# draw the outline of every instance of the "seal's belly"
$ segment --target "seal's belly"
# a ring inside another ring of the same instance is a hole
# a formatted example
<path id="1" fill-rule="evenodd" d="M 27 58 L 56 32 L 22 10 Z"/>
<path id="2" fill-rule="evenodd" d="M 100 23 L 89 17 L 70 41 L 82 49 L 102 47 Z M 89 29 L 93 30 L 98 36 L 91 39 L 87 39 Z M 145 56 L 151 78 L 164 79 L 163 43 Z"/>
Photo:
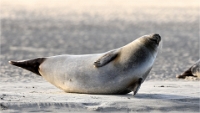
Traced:
<path id="1" fill-rule="evenodd" d="M 144 70 L 142 70 L 142 68 L 144 69 L 143 65 L 142 65 L 136 69 L 130 70 L 130 72 L 124 72 L 121 70 L 116 69 L 112 63 L 110 63 L 102 67 L 98 68 L 97 68 L 93 66 L 93 62 L 97 60 L 97 58 L 102 55 L 90 56 L 91 55 L 80 56 L 70 56 L 66 56 L 54 57 L 50 58 L 41 65 L 40 67 L 42 71 L 40 71 L 41 75 L 48 81 L 59 88 L 67 92 L 84 93 L 102 93 L 106 94 L 113 93 L 118 93 L 127 92 L 127 88 L 130 82 L 137 80 Z"/>

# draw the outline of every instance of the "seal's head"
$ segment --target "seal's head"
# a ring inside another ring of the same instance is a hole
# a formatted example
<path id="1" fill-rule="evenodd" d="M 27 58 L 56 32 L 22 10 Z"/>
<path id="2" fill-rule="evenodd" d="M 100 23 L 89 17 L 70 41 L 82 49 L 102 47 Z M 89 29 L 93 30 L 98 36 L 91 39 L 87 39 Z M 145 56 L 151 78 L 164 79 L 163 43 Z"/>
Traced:
<path id="1" fill-rule="evenodd" d="M 120 53 L 117 58 L 120 59 L 115 61 L 117 61 L 124 66 L 125 64 L 127 68 L 128 67 L 130 62 L 131 67 L 133 61 L 135 66 L 135 64 L 140 64 L 142 62 L 150 61 L 152 64 L 150 65 L 152 65 L 156 57 L 158 52 L 159 44 L 161 40 L 161 38 L 159 34 L 152 34 L 148 35 L 145 35 L 124 46 L 121 48 Z M 139 63 L 135 63 L 136 62 L 137 62 Z"/>
<path id="2" fill-rule="evenodd" d="M 149 49 L 153 51 L 157 52 L 158 47 L 160 42 L 161 42 L 161 36 L 158 34 L 151 34 L 149 35 L 145 35 L 139 38 L 138 41 L 142 42 L 144 45 L 145 46 Z"/>
<path id="3" fill-rule="evenodd" d="M 156 47 L 158 46 L 161 40 L 161 38 L 159 34 L 152 34 L 150 35 L 143 35 L 145 36 L 141 37 L 141 40 L 145 42 L 145 45 L 146 43 L 148 47 L 150 45 L 155 48 Z"/>
<path id="4" fill-rule="evenodd" d="M 153 42 L 158 45 L 159 45 L 159 43 L 161 40 L 161 38 L 159 34 L 154 34 L 152 35 L 151 35 L 147 38 L 152 42 Z"/>

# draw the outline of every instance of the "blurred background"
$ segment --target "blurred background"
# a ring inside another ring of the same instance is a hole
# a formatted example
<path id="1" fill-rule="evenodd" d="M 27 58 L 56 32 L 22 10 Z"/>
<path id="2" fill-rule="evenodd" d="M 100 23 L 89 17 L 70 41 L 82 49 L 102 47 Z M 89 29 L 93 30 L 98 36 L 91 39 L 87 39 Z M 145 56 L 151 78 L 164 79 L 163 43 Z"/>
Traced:
<path id="1" fill-rule="evenodd" d="M 200 54 L 199 37 L 200 14 L 199 1 L 197 0 L 19 0 L 15 1 L 11 0 L 0 0 L 1 36 L 1 66 L 0 70 L 1 74 L 1 82 L 23 81 L 27 82 L 31 80 L 43 81 L 43 79 L 29 72 L 7 64 L 9 60 L 19 60 L 63 54 L 86 54 L 103 52 L 123 46 L 137 38 L 144 35 L 154 33 L 159 33 L 162 38 L 162 48 L 157 58 L 153 68 L 147 80 L 177 80 L 176 75 L 181 73 L 199 59 Z"/>

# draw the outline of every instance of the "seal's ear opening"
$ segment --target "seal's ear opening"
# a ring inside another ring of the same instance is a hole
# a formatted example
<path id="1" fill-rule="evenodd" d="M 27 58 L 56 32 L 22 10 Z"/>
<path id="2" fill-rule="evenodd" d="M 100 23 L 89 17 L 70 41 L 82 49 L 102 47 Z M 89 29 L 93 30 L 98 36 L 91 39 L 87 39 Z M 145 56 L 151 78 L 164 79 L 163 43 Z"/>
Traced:
<path id="1" fill-rule="evenodd" d="M 36 74 L 41 76 L 41 74 L 39 72 L 39 67 L 41 63 L 45 61 L 45 58 L 38 58 L 36 59 L 29 60 L 17 61 L 9 61 L 10 64 L 17 66 L 30 71 Z"/>

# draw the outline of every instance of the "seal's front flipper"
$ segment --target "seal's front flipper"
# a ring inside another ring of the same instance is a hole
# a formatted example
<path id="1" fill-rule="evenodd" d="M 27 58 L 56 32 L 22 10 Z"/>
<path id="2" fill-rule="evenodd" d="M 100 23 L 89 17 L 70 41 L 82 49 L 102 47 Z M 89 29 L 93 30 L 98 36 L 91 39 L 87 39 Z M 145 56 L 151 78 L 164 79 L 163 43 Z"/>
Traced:
<path id="1" fill-rule="evenodd" d="M 139 90 L 142 83 L 142 78 L 139 78 L 139 79 L 135 86 L 132 90 L 133 91 L 133 95 L 136 95 L 138 91 Z"/>
<path id="2" fill-rule="evenodd" d="M 179 75 L 175 77 L 183 79 L 186 78 L 187 76 L 196 77 L 200 77 L 200 58 L 196 63 L 191 66 L 190 68 L 180 75 Z"/>
<path id="3" fill-rule="evenodd" d="M 96 61 L 94 62 L 94 66 L 97 67 L 101 67 L 107 64 L 113 60 L 117 57 L 119 53 L 119 49 L 115 50 L 113 50 L 106 53 Z"/>
<path id="4" fill-rule="evenodd" d="M 182 74 L 177 76 L 177 78 L 183 79 L 187 77 L 188 76 L 193 76 L 191 69 L 190 67 L 188 70 L 187 70 Z"/>
<path id="5" fill-rule="evenodd" d="M 39 72 L 39 67 L 41 63 L 45 61 L 45 58 L 38 58 L 36 59 L 29 60 L 17 61 L 9 61 L 10 64 L 23 68 L 32 72 L 36 74 L 41 76 L 41 74 Z"/>

